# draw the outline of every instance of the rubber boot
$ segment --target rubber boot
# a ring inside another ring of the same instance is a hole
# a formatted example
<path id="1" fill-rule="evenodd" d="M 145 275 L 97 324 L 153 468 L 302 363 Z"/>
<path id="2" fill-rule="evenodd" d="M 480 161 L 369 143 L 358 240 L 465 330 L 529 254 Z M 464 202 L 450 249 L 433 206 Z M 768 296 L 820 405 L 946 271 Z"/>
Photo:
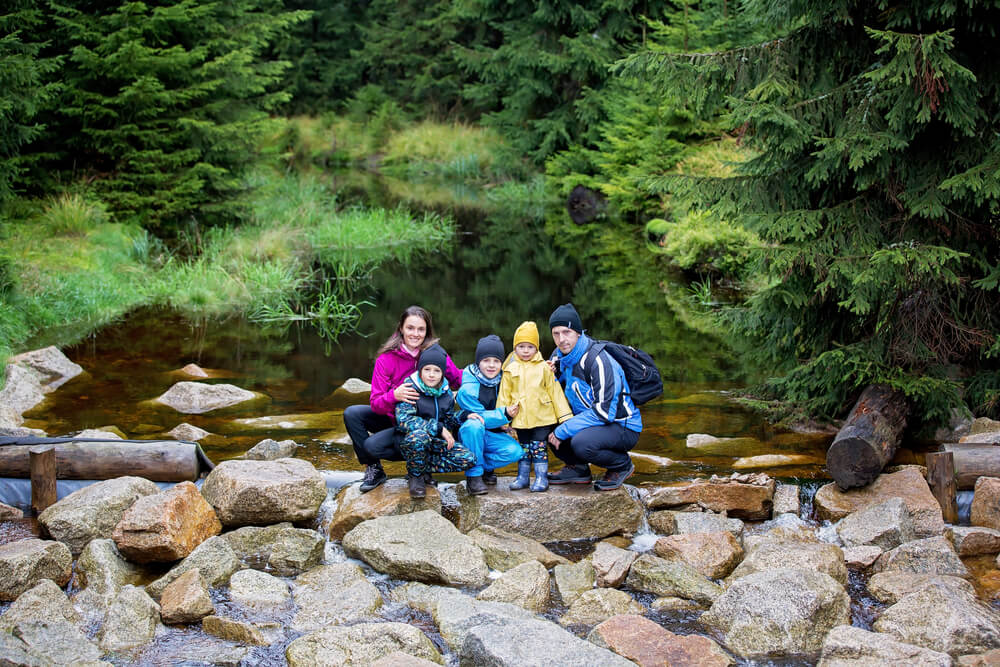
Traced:
<path id="1" fill-rule="evenodd" d="M 410 497 L 416 499 L 424 498 L 426 495 L 426 486 L 424 480 L 423 475 L 408 475 L 408 488 Z"/>
<path id="2" fill-rule="evenodd" d="M 547 473 L 548 469 L 548 461 L 543 461 L 533 463 L 535 479 L 530 488 L 530 492 L 543 492 L 547 491 L 549 484 Z"/>
<path id="3" fill-rule="evenodd" d="M 518 469 L 517 476 L 514 482 L 508 486 L 510 490 L 518 490 L 526 488 L 529 486 L 529 476 L 531 468 L 531 462 L 525 459 L 521 459 L 518 463 Z"/>
<path id="4" fill-rule="evenodd" d="M 466 488 L 469 495 L 483 495 L 488 492 L 488 488 L 485 484 L 482 476 L 466 477 Z"/>

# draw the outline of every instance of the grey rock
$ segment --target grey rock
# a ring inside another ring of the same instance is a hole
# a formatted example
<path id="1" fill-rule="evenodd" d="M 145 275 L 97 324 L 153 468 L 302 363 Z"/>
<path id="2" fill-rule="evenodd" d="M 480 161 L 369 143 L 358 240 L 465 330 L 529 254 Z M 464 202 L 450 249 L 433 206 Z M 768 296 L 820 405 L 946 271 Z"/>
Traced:
<path id="1" fill-rule="evenodd" d="M 460 604 L 470 604 L 470 597 L 452 588 L 440 586 L 431 586 L 418 582 L 408 582 L 393 589 L 390 593 L 390 599 L 394 602 L 404 604 L 429 614 L 435 614 L 438 604 L 442 602 L 456 602 Z"/>
<path id="2" fill-rule="evenodd" d="M 0 545 L 0 601 L 12 601 L 43 579 L 51 579 L 61 586 L 68 584 L 71 574 L 72 557 L 68 548 L 62 542 L 29 538 Z"/>
<path id="3" fill-rule="evenodd" d="M 25 643 L 8 632 L 0 632 L 0 664 L 4 667 L 46 667 L 47 663 L 40 658 L 33 657 L 28 651 L 28 647 Z"/>
<path id="4" fill-rule="evenodd" d="M 230 384 L 208 384 L 200 382 L 183 381 L 175 384 L 163 394 L 155 399 L 154 402 L 170 407 L 178 412 L 186 414 L 201 414 L 215 410 L 237 406 L 241 404 L 266 398 L 256 392 L 248 391 Z"/>
<path id="5" fill-rule="evenodd" d="M 363 623 L 347 627 L 326 627 L 302 636 L 290 643 L 285 652 L 289 667 L 313 667 L 317 665 L 334 665 L 355 666 L 367 665 L 384 656 L 398 651 L 444 665 L 444 660 L 431 641 L 418 629 L 409 625 L 391 622 L 387 623 Z"/>
<path id="6" fill-rule="evenodd" d="M 694 568 L 683 561 L 670 561 L 647 554 L 643 554 L 633 564 L 625 583 L 634 590 L 650 592 L 660 596 L 679 597 L 707 603 L 712 603 L 722 592 L 722 588 L 708 579 Z"/>
<path id="7" fill-rule="evenodd" d="M 991 528 L 975 526 L 952 526 L 951 531 L 953 544 L 956 552 L 961 556 L 969 556 L 993 554 L 1000 553 L 1000 531 Z"/>
<path id="8" fill-rule="evenodd" d="M 244 458 L 250 460 L 274 460 L 293 457 L 299 445 L 294 440 L 288 439 L 280 441 L 276 441 L 272 439 L 266 439 L 259 442 L 244 454 Z"/>
<path id="9" fill-rule="evenodd" d="M 824 639 L 819 667 L 879 667 L 892 664 L 918 667 L 949 667 L 952 663 L 950 656 L 944 653 L 901 642 L 886 634 L 871 632 L 847 625 L 833 628 Z"/>
<path id="10" fill-rule="evenodd" d="M 598 587 L 604 587 L 617 588 L 624 582 L 632 565 L 639 556 L 637 552 L 626 550 L 604 542 L 599 542 L 596 547 L 590 559 L 595 575 L 595 582 Z"/>
<path id="11" fill-rule="evenodd" d="M 314 519 L 327 494 L 325 481 L 312 464 L 300 459 L 281 459 L 276 461 L 228 460 L 216 466 L 206 479 L 201 490 L 203 496 L 214 508 L 223 525 L 229 527 L 272 524 L 287 521 L 308 521 Z"/>
<path id="12" fill-rule="evenodd" d="M 404 579 L 461 586 L 484 584 L 487 578 L 487 567 L 482 552 L 471 539 L 461 533 L 445 518 L 430 509 L 406 515 L 380 517 L 361 523 L 343 537 L 343 548 L 349 556 L 359 558 L 377 570 Z"/>
<path id="13" fill-rule="evenodd" d="M 598 588 L 583 593 L 576 599 L 559 621 L 560 625 L 596 625 L 617 615 L 628 614 L 642 615 L 646 609 L 625 592 L 616 589 Z"/>
<path id="14" fill-rule="evenodd" d="M 525 665 L 561 667 L 568 665 L 600 665 L 609 667 L 630 666 L 634 663 L 594 644 L 578 638 L 555 624 L 545 620 L 511 620 L 498 624 L 480 624 L 470 629 L 461 647 L 459 664 L 465 667 L 488 665 L 499 667 L 517 667 Z"/>
<path id="15" fill-rule="evenodd" d="M 80 489 L 66 496 L 42 512 L 37 519 L 53 538 L 67 544 L 74 556 L 78 555 L 92 539 L 111 538 L 115 527 L 120 521 L 125 512 L 138 498 L 160 492 L 155 483 L 143 478 L 126 476 L 98 482 Z"/>
<path id="16" fill-rule="evenodd" d="M 802 508 L 799 495 L 799 485 L 778 483 L 775 490 L 773 501 L 772 515 L 777 516 L 784 513 L 790 513 L 798 516 Z"/>
<path id="17" fill-rule="evenodd" d="M 512 480 L 504 479 L 488 495 L 468 496 L 464 485 L 455 486 L 460 506 L 460 531 L 466 532 L 485 524 L 543 542 L 584 538 L 600 538 L 619 533 L 631 533 L 638 529 L 643 516 L 642 506 L 623 488 L 611 492 L 594 493 L 591 487 L 582 488 L 572 485 L 550 487 L 543 503 L 531 494 L 510 491 L 507 487 Z"/>
<path id="18" fill-rule="evenodd" d="M 22 353 L 9 358 L 7 362 L 32 371 L 38 379 L 43 392 L 48 393 L 53 391 L 83 372 L 82 367 L 70 360 L 55 345 Z"/>
<path id="19" fill-rule="evenodd" d="M 763 542 L 754 547 L 730 575 L 727 580 L 731 582 L 751 574 L 767 570 L 795 568 L 810 569 L 829 575 L 842 585 L 847 584 L 847 571 L 842 550 L 835 545 L 824 543 L 794 542 Z"/>
<path id="20" fill-rule="evenodd" d="M 143 589 L 126 584 L 112 600 L 98 636 L 101 648 L 107 651 L 118 651 L 142 646 L 152 640 L 160 623 L 160 608 Z"/>
<path id="21" fill-rule="evenodd" d="M 850 600 L 844 588 L 829 575 L 812 570 L 792 569 L 772 569 L 754 573 L 736 580 L 731 585 L 700 618 L 701 623 L 722 633 L 722 639 L 727 647 L 742 657 L 754 659 L 817 654 L 828 631 L 837 626 L 850 623 Z"/>
<path id="22" fill-rule="evenodd" d="M 870 594 L 876 599 L 886 604 L 892 605 L 908 594 L 919 591 L 933 584 L 949 587 L 960 593 L 975 596 L 975 590 L 970 582 L 958 577 L 943 575 L 891 571 L 873 574 L 868 581 L 867 588 Z"/>
<path id="23" fill-rule="evenodd" d="M 244 565 L 252 568 L 266 570 L 277 576 L 295 576 L 313 568 L 322 562 L 326 541 L 315 530 L 294 528 L 291 523 L 286 522 L 264 527 L 247 526 L 225 533 L 221 536 L 231 547 L 236 555 Z"/>
<path id="24" fill-rule="evenodd" d="M 904 501 L 900 498 L 892 497 L 883 502 L 868 506 L 843 518 L 837 525 L 837 532 L 842 542 L 848 546 L 875 545 L 887 551 L 907 542 L 918 538 L 910 513 Z"/>
<path id="25" fill-rule="evenodd" d="M 904 596 L 883 612 L 874 625 L 875 631 L 888 633 L 901 641 L 949 654 L 954 657 L 971 653 L 981 653 L 1000 646 L 1000 617 L 992 610 L 979 602 L 975 597 L 939 583 L 930 583 L 926 587 Z"/>
<path id="26" fill-rule="evenodd" d="M 949 541 L 942 536 L 937 536 L 908 542 L 881 555 L 874 565 L 875 572 L 896 571 L 927 574 L 938 574 L 962 577 L 970 577 L 968 570 L 962 562 Z"/>
<path id="27" fill-rule="evenodd" d="M 160 602 L 161 619 L 165 623 L 173 624 L 194 623 L 215 612 L 214 607 L 204 580 L 197 569 L 191 569 L 186 572 L 176 579 L 163 590 Z"/>
<path id="28" fill-rule="evenodd" d="M 77 665 L 82 663 L 97 661 L 103 652 L 75 625 L 60 617 L 46 620 L 21 621 L 13 626 L 11 633 L 27 647 L 28 654 L 44 665 Z"/>
<path id="29" fill-rule="evenodd" d="M 21 424 L 16 420 L 25 412 L 42 402 L 45 397 L 40 379 L 37 374 L 30 370 L 14 364 L 8 364 L 6 368 L 6 381 L 0 392 L 0 404 L 9 409 L 12 414 L 16 416 L 14 427 Z"/>
<path id="30" fill-rule="evenodd" d="M 298 612 L 290 625 L 296 632 L 309 632 L 330 625 L 372 619 L 383 603 L 382 595 L 365 577 L 359 566 L 349 563 L 339 563 L 317 567 L 298 577 L 293 584 L 292 593 Z"/>
<path id="31" fill-rule="evenodd" d="M 456 652 L 460 651 L 471 630 L 481 625 L 494 626 L 503 626 L 513 621 L 528 620 L 537 618 L 533 613 L 517 605 L 502 602 L 478 601 L 464 596 L 447 597 L 441 596 L 430 612 L 438 626 L 443 640 Z"/>
<path id="32" fill-rule="evenodd" d="M 860 546 L 856 547 L 847 547 L 843 549 L 845 564 L 850 568 L 857 568 L 864 569 L 873 565 L 874 563 L 883 552 L 880 547 L 872 546 Z"/>
<path id="33" fill-rule="evenodd" d="M 427 510 L 441 512 L 441 496 L 436 488 L 429 487 L 425 498 L 417 499 L 410 498 L 406 479 L 393 478 L 367 493 L 360 492 L 359 484 L 348 484 L 337 495 L 336 509 L 329 525 L 329 537 L 333 540 L 341 540 L 345 534 L 362 522 L 382 516 L 404 514 Z"/>
<path id="34" fill-rule="evenodd" d="M 524 563 L 535 561 L 542 563 L 547 569 L 562 564 L 569 564 L 568 560 L 553 553 L 538 541 L 488 525 L 482 525 L 468 533 L 468 537 L 482 550 L 487 564 L 491 569 L 506 571 Z"/>
<path id="35" fill-rule="evenodd" d="M 136 585 L 145 577 L 145 570 L 123 558 L 113 541 L 106 538 L 98 538 L 90 541 L 80 554 L 76 564 L 76 580 L 80 587 L 90 589 L 104 597 L 111 597 L 125 585 Z"/>
<path id="36" fill-rule="evenodd" d="M 566 565 L 558 565 L 553 569 L 553 573 L 557 589 L 564 604 L 568 606 L 581 594 L 586 591 L 594 588 L 596 581 L 596 573 L 590 559 L 584 559 L 574 564 Z"/>
<path id="37" fill-rule="evenodd" d="M 543 610 L 549 603 L 549 576 L 545 566 L 537 561 L 528 561 L 509 570 L 497 579 L 492 584 L 477 595 L 477 600 L 508 602 L 519 605 L 536 612 Z"/>
<path id="38" fill-rule="evenodd" d="M 180 423 L 166 434 L 178 440 L 197 442 L 213 434 L 205 430 L 187 423 Z"/>
<path id="39" fill-rule="evenodd" d="M 650 526 L 658 533 L 665 535 L 710 532 L 728 531 L 738 539 L 742 538 L 744 531 L 744 524 L 741 520 L 710 512 L 685 512 L 670 510 L 662 510 L 650 513 L 649 518 Z"/>
<path id="40" fill-rule="evenodd" d="M 24 513 L 22 510 L 0 502 L 0 522 L 20 520 L 24 518 Z"/>
<path id="41" fill-rule="evenodd" d="M 38 621 L 46 621 L 51 619 L 62 618 L 75 625 L 79 626 L 82 620 L 62 589 L 54 582 L 48 579 L 43 579 L 30 589 L 21 594 L 0 617 L 0 632 L 9 632 L 17 624 L 21 622 Z"/>
<path id="42" fill-rule="evenodd" d="M 175 566 L 162 577 L 147 585 L 145 590 L 154 598 L 159 598 L 165 587 L 183 574 L 192 569 L 198 570 L 208 586 L 215 587 L 225 585 L 233 574 L 241 568 L 241 564 L 230 546 L 222 537 L 216 536 L 201 543 L 190 555 Z"/>
<path id="43" fill-rule="evenodd" d="M 283 635 L 282 626 L 278 623 L 254 623 L 212 615 L 202 619 L 202 630 L 208 634 L 236 643 L 260 646 L 268 646 L 278 641 Z"/>
<path id="44" fill-rule="evenodd" d="M 267 609 L 286 606 L 291 602 L 291 593 L 287 584 L 282 580 L 269 574 L 255 570 L 244 570 L 234 574 L 230 580 L 230 597 L 232 601 L 247 607 L 257 609 Z"/>

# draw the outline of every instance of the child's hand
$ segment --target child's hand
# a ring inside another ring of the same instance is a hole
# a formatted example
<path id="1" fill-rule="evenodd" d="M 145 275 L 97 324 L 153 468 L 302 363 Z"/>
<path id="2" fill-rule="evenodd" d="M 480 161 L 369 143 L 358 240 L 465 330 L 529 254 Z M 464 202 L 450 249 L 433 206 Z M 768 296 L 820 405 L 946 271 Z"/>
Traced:
<path id="1" fill-rule="evenodd" d="M 561 443 L 560 439 L 556 437 L 555 433 L 553 432 L 549 434 L 548 439 L 549 443 L 556 449 L 558 449 Z"/>
<path id="2" fill-rule="evenodd" d="M 452 449 L 455 443 L 455 439 L 448 429 L 442 428 L 441 434 L 447 444 L 448 450 Z"/>
<path id="3" fill-rule="evenodd" d="M 519 403 L 507 408 L 507 411 L 510 417 L 512 418 L 516 417 L 520 410 L 520 405 Z"/>
<path id="4" fill-rule="evenodd" d="M 477 420 L 481 422 L 482 423 L 484 423 L 484 420 L 482 416 L 477 413 L 470 413 L 467 419 L 468 420 Z"/>

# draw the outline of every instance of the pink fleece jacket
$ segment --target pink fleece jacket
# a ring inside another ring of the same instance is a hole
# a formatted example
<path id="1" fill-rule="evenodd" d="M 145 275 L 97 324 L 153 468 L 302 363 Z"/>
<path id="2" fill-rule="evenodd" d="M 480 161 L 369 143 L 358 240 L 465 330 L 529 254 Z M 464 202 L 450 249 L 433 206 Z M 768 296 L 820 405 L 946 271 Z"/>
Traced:
<path id="1" fill-rule="evenodd" d="M 418 359 L 401 346 L 397 349 L 387 351 L 377 357 L 374 367 L 371 383 L 370 405 L 374 412 L 394 418 L 394 411 L 396 400 L 393 391 L 410 375 L 416 370 Z M 457 390 L 461 384 L 462 373 L 454 364 L 449 356 L 447 360 L 447 367 L 444 371 L 446 379 L 453 390 Z"/>

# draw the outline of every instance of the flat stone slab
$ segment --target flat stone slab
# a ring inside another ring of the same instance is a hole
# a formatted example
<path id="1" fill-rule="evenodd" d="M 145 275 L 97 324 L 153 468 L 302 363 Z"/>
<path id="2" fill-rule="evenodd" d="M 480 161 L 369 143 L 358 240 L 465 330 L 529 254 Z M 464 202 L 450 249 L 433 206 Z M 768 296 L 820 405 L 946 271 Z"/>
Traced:
<path id="1" fill-rule="evenodd" d="M 231 384 L 209 384 L 201 382 L 184 381 L 175 384 L 163 394 L 153 400 L 153 403 L 164 405 L 184 414 L 201 414 L 235 407 L 244 404 L 266 402 L 270 400 L 266 395 L 246 390 Z"/>
<path id="2" fill-rule="evenodd" d="M 648 509 L 665 509 L 688 505 L 696 505 L 715 512 L 726 511 L 729 516 L 747 520 L 765 520 L 771 517 L 775 487 L 775 481 L 764 475 L 758 474 L 721 478 L 701 479 L 690 482 L 682 482 L 655 488 L 646 496 L 645 502 Z"/>
<path id="3" fill-rule="evenodd" d="M 399 651 L 443 665 L 444 660 L 431 641 L 417 628 L 401 623 L 362 623 L 347 627 L 333 626 L 320 629 L 295 639 L 287 648 L 285 654 L 289 667 L 312 667 L 319 665 L 367 666 L 386 655 Z"/>
<path id="4" fill-rule="evenodd" d="M 870 632 L 863 629 L 847 625 L 841 625 L 828 632 L 823 644 L 820 663 L 825 667 L 858 667 L 864 665 L 906 665 L 910 667 L 950 667 L 953 661 L 947 654 L 899 641 L 886 633 Z"/>
<path id="5" fill-rule="evenodd" d="M 707 637 L 696 635 L 678 635 L 639 615 L 630 614 L 615 616 L 597 625 L 588 636 L 588 641 L 598 646 L 606 648 L 643 667 L 671 666 L 676 667 L 694 666 L 703 667 L 725 667 L 735 662 L 717 643 Z"/>
<path id="6" fill-rule="evenodd" d="M 427 488 L 426 498 L 420 499 L 410 498 L 406 479 L 394 478 L 388 480 L 381 485 L 366 493 L 361 492 L 358 484 L 347 485 L 337 494 L 337 508 L 329 526 L 329 539 L 339 540 L 361 522 L 382 516 L 404 514 L 426 510 L 441 512 L 441 498 L 437 489 L 431 486 Z"/>
<path id="7" fill-rule="evenodd" d="M 501 478 L 488 494 L 479 496 L 468 496 L 464 485 L 456 485 L 456 491 L 460 506 L 460 531 L 467 532 L 484 524 L 544 542 L 577 539 L 600 538 L 619 533 L 632 533 L 637 530 L 643 517 L 643 507 L 633 499 L 626 488 L 603 492 L 595 491 L 591 485 L 575 485 L 553 486 L 544 494 L 511 491 L 507 488 L 514 478 Z"/>

